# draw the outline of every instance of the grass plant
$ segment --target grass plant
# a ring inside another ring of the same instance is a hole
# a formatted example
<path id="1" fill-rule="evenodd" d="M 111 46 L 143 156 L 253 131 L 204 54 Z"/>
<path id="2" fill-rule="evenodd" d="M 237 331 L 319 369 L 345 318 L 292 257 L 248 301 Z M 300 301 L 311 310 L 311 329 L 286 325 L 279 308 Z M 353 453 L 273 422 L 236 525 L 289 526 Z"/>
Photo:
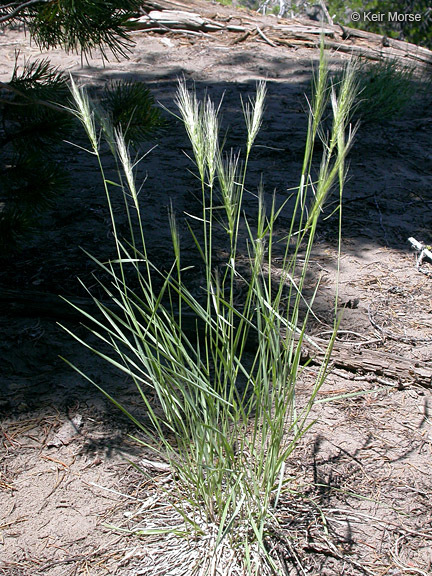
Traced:
<path id="1" fill-rule="evenodd" d="M 304 291 L 317 226 L 328 194 L 336 185 L 341 198 L 345 175 L 345 161 L 355 133 L 348 127 L 356 89 L 353 69 L 348 67 L 336 93 L 330 82 L 323 48 L 310 105 L 306 148 L 280 272 L 275 279 L 270 271 L 274 246 L 273 230 L 286 204 L 277 209 L 274 198 L 267 207 L 263 190 L 259 190 L 256 216 L 252 219 L 244 214 L 248 162 L 262 122 L 267 86 L 259 82 L 255 97 L 242 103 L 247 132 L 244 154 L 224 151 L 219 138 L 219 110 L 208 97 L 202 101 L 180 81 L 175 102 L 191 143 L 201 196 L 201 214 L 190 216 L 189 226 L 202 274 L 202 299 L 188 284 L 188 271 L 182 264 L 182 247 L 174 213 L 169 218 L 174 258 L 168 272 L 157 269 L 148 254 L 132 160 L 121 132 L 104 123 L 101 128 L 119 165 L 119 180 L 114 184 L 124 195 L 131 236 L 127 240 L 119 237 L 111 199 L 112 182 L 106 177 L 102 163 L 96 111 L 85 92 L 72 83 L 76 112 L 88 135 L 92 153 L 99 162 L 111 217 L 116 255 L 107 264 L 92 257 L 111 282 L 100 285 L 113 305 L 108 306 L 95 297 L 98 316 L 82 311 L 94 336 L 102 342 L 99 349 L 74 336 L 115 368 L 127 374 L 134 382 L 148 415 L 149 425 L 139 421 L 96 383 L 92 382 L 142 430 L 140 441 L 159 453 L 172 468 L 176 484 L 176 508 L 184 520 L 182 532 L 193 537 L 211 537 L 212 551 L 200 573 L 210 570 L 221 547 L 231 546 L 247 574 L 278 572 L 277 561 L 267 552 L 266 541 L 270 525 L 277 522 L 278 499 L 290 484 L 285 477 L 285 463 L 310 425 L 310 413 L 325 378 L 339 319 L 335 316 L 334 332 L 306 403 L 299 408 L 296 401 L 297 381 L 302 369 L 300 362 L 307 321 L 313 306 L 313 296 L 303 314 Z M 214 259 L 215 234 L 225 231 L 227 259 L 223 265 Z M 314 146 L 317 138 L 322 139 L 325 147 L 317 175 L 313 173 Z M 321 131 L 321 120 L 330 100 L 334 122 L 328 136 Z M 238 264 L 240 255 L 247 255 L 247 273 Z M 240 303 L 237 289 L 240 281 L 246 288 Z M 194 336 L 186 327 L 192 320 L 197 329 Z M 107 345 L 113 354 L 104 352 Z"/>
<path id="2" fill-rule="evenodd" d="M 403 64 L 396 60 L 389 59 L 373 63 L 359 59 L 354 63 L 357 69 L 358 87 L 358 96 L 356 104 L 356 115 L 361 119 L 362 123 L 381 123 L 393 118 L 398 118 L 400 114 L 406 107 L 417 91 L 413 67 Z"/>

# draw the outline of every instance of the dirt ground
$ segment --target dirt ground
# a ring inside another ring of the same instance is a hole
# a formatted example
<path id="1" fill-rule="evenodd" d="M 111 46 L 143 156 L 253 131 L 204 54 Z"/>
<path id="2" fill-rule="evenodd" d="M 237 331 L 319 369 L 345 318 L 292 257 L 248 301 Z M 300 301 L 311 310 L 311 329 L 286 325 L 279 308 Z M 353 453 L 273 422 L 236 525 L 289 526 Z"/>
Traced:
<path id="1" fill-rule="evenodd" d="M 56 320 L 84 335 L 76 320 L 34 314 L 28 311 L 2 315 L 1 322 L 0 435 L 0 574 L 4 576 L 33 576 L 191 574 L 197 558 L 195 553 L 179 555 L 173 537 L 140 538 L 126 533 L 129 529 L 161 523 L 167 505 L 160 487 L 170 484 L 169 472 L 148 462 L 151 457 L 129 436 L 135 428 L 96 389 L 58 357 L 64 356 L 139 415 L 144 411 L 130 385 L 58 327 Z M 367 389 L 370 393 L 316 405 L 317 422 L 287 464 L 294 491 L 281 502 L 279 549 L 287 574 L 396 576 L 432 573 L 432 457 L 431 385 L 421 386 L 407 378 L 391 379 L 364 370 L 350 371 L 335 366 L 319 397 L 324 398 Z M 421 92 L 401 115 L 383 123 L 361 125 L 352 150 L 344 206 L 339 306 L 346 306 L 338 340 L 355 343 L 356 350 L 386 352 L 416 362 L 424 362 L 432 371 L 432 264 L 425 260 L 420 271 L 407 240 L 410 235 L 429 244 L 432 240 L 432 102 Z M 137 79 L 146 82 L 158 102 L 172 110 L 178 76 L 194 82 L 199 93 L 223 100 L 223 120 L 229 146 L 240 147 L 245 133 L 239 97 L 252 95 L 257 79 L 268 79 L 268 94 L 265 119 L 250 166 L 249 189 L 256 190 L 261 177 L 267 194 L 275 193 L 279 204 L 298 182 L 307 123 L 305 94 L 309 93 L 311 63 L 319 55 L 312 49 L 275 48 L 258 39 L 233 45 L 229 36 L 148 35 L 137 31 L 130 61 L 102 63 L 96 56 L 82 67 L 80 57 L 55 50 L 45 55 L 84 84 L 100 86 L 112 79 Z M 82 248 L 102 259 L 113 254 L 108 213 L 100 179 L 92 157 L 70 146 L 63 157 L 71 173 L 71 188 L 42 219 L 40 229 L 17 255 L 1 261 L 0 288 L 83 297 L 77 276 L 91 286 L 94 267 Z M 144 146 L 154 148 L 141 164 L 141 177 L 146 179 L 140 197 L 150 251 L 159 263 L 171 258 L 167 213 L 171 201 L 178 216 L 199 206 L 193 195 L 194 179 L 188 171 L 192 167 L 183 150 L 190 150 L 181 123 L 167 114 L 168 129 Z M 316 336 L 328 338 L 335 287 L 337 222 L 330 217 L 320 228 L 312 270 L 322 278 L 317 304 L 318 322 L 311 329 Z M 19 31 L 8 31 L 0 36 L 0 81 L 9 79 L 17 50 L 21 58 L 40 54 Z M 302 374 L 298 393 L 305 393 L 314 374 L 313 365 Z M 332 55 L 332 67 L 341 66 L 341 57 Z M 147 470 L 147 475 L 137 472 L 134 463 Z M 289 213 L 278 231 L 282 237 Z M 121 200 L 115 206 L 121 220 Z"/>

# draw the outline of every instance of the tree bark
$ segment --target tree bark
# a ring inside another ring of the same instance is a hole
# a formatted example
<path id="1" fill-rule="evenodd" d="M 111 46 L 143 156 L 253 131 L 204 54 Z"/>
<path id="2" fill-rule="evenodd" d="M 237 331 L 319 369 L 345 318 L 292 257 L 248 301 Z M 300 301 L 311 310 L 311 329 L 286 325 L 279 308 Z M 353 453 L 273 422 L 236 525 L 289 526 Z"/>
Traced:
<path id="1" fill-rule="evenodd" d="M 416 383 L 428 387 L 432 387 L 432 365 L 395 354 L 382 351 L 361 349 L 353 343 L 344 343 L 336 342 L 331 357 L 331 361 L 334 366 L 350 372 L 366 375 L 372 373 L 379 377 L 391 379 L 403 385 Z M 324 358 L 324 353 L 319 352 L 314 348 L 306 347 L 302 354 L 304 362 L 308 360 L 313 364 L 320 363 Z M 321 339 L 313 338 L 315 342 L 325 348 L 327 343 Z"/>

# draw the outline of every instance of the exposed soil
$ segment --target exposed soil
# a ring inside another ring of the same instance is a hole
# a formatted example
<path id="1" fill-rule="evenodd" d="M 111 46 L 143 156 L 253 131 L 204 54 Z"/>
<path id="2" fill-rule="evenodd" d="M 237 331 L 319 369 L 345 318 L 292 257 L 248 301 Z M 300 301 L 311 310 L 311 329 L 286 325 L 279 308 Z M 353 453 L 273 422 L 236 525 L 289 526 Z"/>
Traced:
<path id="1" fill-rule="evenodd" d="M 139 417 L 144 411 L 130 383 L 72 339 L 55 321 L 83 335 L 87 334 L 74 319 L 33 314 L 28 306 L 20 317 L 16 312 L 1 317 L 0 433 L 0 575 L 29 576 L 191 574 L 199 544 L 179 554 L 174 537 L 139 538 L 119 531 L 162 521 L 166 505 L 161 487 L 169 484 L 169 472 L 146 463 L 150 457 L 129 435 L 135 428 L 95 388 L 58 357 L 65 357 L 127 405 Z M 292 475 L 293 494 L 282 498 L 277 553 L 284 558 L 287 574 L 370 575 L 430 574 L 432 562 L 432 469 L 431 388 L 404 380 L 387 380 L 378 374 L 334 368 L 319 397 L 337 399 L 315 406 L 317 421 L 287 464 L 287 475 Z M 407 241 L 410 236 L 430 244 L 432 231 L 432 122 L 430 100 L 421 91 L 402 114 L 385 123 L 363 123 L 351 152 L 343 215 L 343 235 L 339 303 L 345 309 L 338 339 L 353 342 L 363 351 L 376 350 L 432 365 L 432 264 L 425 260 L 420 271 Z M 45 55 L 80 81 L 97 87 L 114 78 L 143 80 L 160 103 L 172 110 L 178 76 L 194 81 L 198 93 L 223 101 L 223 126 L 229 127 L 228 146 L 240 147 L 245 133 L 239 100 L 253 94 L 256 79 L 268 79 L 268 96 L 264 122 L 250 166 L 249 190 L 256 190 L 261 177 L 267 194 L 281 203 L 298 182 L 307 125 L 305 94 L 309 93 L 312 60 L 318 59 L 315 49 L 274 48 L 259 39 L 234 44 L 229 36 L 148 35 L 137 31 L 130 61 L 103 63 L 96 56 L 83 67 L 79 56 L 53 51 Z M 64 157 L 71 173 L 71 188 L 42 219 L 40 228 L 28 241 L 25 249 L 0 263 L 0 288 L 84 297 L 77 276 L 91 287 L 95 268 L 82 249 L 104 260 L 113 253 L 109 219 L 100 177 L 91 155 L 69 146 Z M 183 212 L 200 207 L 193 195 L 195 179 L 187 170 L 193 168 L 183 150 L 190 150 L 181 123 L 167 114 L 168 129 L 145 146 L 145 151 L 159 144 L 140 164 L 141 176 L 146 178 L 141 194 L 145 230 L 153 258 L 160 263 L 171 261 L 167 212 L 171 202 L 181 222 Z M 332 216 L 321 225 L 312 269 L 322 280 L 315 311 L 320 321 L 311 326 L 311 333 L 326 338 L 331 327 L 337 252 L 337 220 Z M 9 79 L 15 55 L 36 57 L 39 53 L 19 31 L 9 31 L 0 36 L 0 81 Z M 299 394 L 306 394 L 315 373 L 312 365 L 302 375 Z M 365 390 L 371 393 L 342 399 L 337 396 Z M 283 237 L 290 210 L 276 232 Z M 114 206 L 122 222 L 122 204 L 119 198 Z M 341 57 L 332 56 L 332 68 L 342 65 Z M 137 472 L 132 463 L 147 469 L 148 475 Z M 187 233 L 183 226 L 184 246 L 188 247 Z"/>

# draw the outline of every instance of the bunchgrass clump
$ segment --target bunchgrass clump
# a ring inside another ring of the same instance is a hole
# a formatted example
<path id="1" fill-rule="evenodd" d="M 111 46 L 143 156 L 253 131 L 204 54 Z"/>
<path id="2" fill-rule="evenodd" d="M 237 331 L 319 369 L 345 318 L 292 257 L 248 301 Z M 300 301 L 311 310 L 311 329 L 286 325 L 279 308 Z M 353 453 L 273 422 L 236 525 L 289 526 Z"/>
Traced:
<path id="1" fill-rule="evenodd" d="M 414 68 L 391 59 L 373 63 L 358 59 L 356 64 L 358 83 L 358 95 L 355 110 L 362 123 L 379 123 L 399 117 L 400 113 L 404 110 L 416 93 L 416 84 L 414 74 Z"/>
<path id="2" fill-rule="evenodd" d="M 271 268 L 274 245 L 273 230 L 286 204 L 276 210 L 274 199 L 267 207 L 263 191 L 259 191 L 257 214 L 253 220 L 245 216 L 243 208 L 248 164 L 262 121 L 267 86 L 259 82 L 255 98 L 242 103 L 247 132 L 244 156 L 225 152 L 220 144 L 218 110 L 208 97 L 203 102 L 180 81 L 175 102 L 191 142 L 200 188 L 202 210 L 189 227 L 196 248 L 197 262 L 203 268 L 202 299 L 188 284 L 175 216 L 169 216 L 174 260 L 168 272 L 160 271 L 149 258 L 132 163 L 121 132 L 102 127 L 111 143 L 120 168 L 119 183 L 125 197 L 131 237 L 126 241 L 119 236 L 111 203 L 109 184 L 100 161 L 99 138 L 91 101 L 81 89 L 72 85 L 77 115 L 88 133 L 92 152 L 99 161 L 111 214 L 116 253 L 109 263 L 96 262 L 112 281 L 103 287 L 112 306 L 95 299 L 100 314 L 91 316 L 91 332 L 113 351 L 110 355 L 92 346 L 91 350 L 133 379 L 151 424 L 146 426 L 102 390 L 137 426 L 147 440 L 140 440 L 157 452 L 169 463 L 176 479 L 176 500 L 173 504 L 184 520 L 182 533 L 208 539 L 212 546 L 204 560 L 209 570 L 223 547 L 230 546 L 244 573 L 265 573 L 278 570 L 277 562 L 267 551 L 265 543 L 270 525 L 277 522 L 278 499 L 289 484 L 284 474 L 286 461 L 311 423 L 308 417 L 326 376 L 338 322 L 335 315 L 334 332 L 305 406 L 296 406 L 296 387 L 301 368 L 301 350 L 313 297 L 304 313 L 304 289 L 317 226 L 326 199 L 335 185 L 342 195 L 345 173 L 345 160 L 354 136 L 348 125 L 356 90 L 353 68 L 348 66 L 337 93 L 330 83 L 323 49 L 310 104 L 308 133 L 301 175 L 279 274 L 274 279 Z M 214 258 L 215 234 L 225 230 L 227 259 L 223 265 Z M 316 138 L 323 139 L 324 150 L 318 174 L 313 175 L 313 157 Z M 321 120 L 330 100 L 334 124 L 327 137 L 321 129 Z M 247 272 L 238 265 L 240 255 L 247 255 Z M 241 303 L 236 288 L 240 281 L 245 288 Z M 196 337 L 185 328 L 196 322 Z M 206 574 L 206 565 L 200 565 L 200 573 Z"/>

